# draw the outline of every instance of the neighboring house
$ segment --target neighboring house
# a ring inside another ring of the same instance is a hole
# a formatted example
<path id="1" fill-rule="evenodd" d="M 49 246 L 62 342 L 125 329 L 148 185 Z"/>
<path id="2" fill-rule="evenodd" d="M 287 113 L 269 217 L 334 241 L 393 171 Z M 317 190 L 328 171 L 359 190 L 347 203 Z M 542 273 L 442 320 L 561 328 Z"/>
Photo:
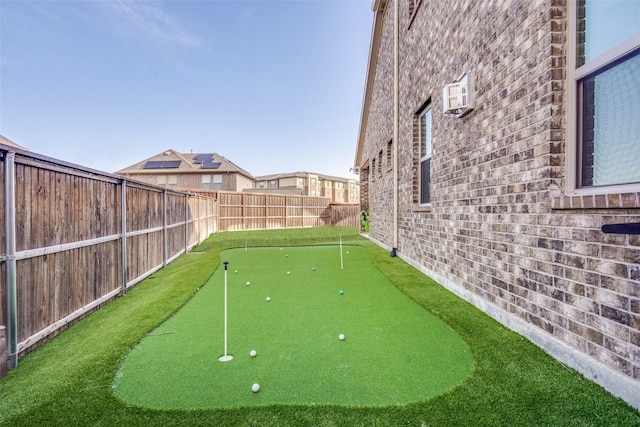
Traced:
<path id="1" fill-rule="evenodd" d="M 200 189 L 238 192 L 248 188 L 252 188 L 254 178 L 247 172 L 217 153 L 179 153 L 174 150 L 169 149 L 152 157 L 125 168 L 115 173 L 151 184 L 182 189 Z"/>
<path id="2" fill-rule="evenodd" d="M 324 175 L 315 173 L 303 172 L 293 172 L 255 177 L 254 190 L 262 192 L 293 194 L 298 194 L 312 196 L 325 197 L 336 203 L 359 203 L 360 199 L 360 187 L 357 180 Z"/>
<path id="3" fill-rule="evenodd" d="M 0 144 L 2 144 L 16 148 L 24 150 L 28 150 L 27 148 L 17 144 L 4 136 L 0 134 Z"/>
<path id="4" fill-rule="evenodd" d="M 370 213 L 370 237 L 499 321 L 532 340 L 550 354 L 640 409 L 640 162 L 640 9 L 638 1 L 495 0 L 491 1 L 409 0 L 374 0 L 374 23 L 355 163 L 360 172 L 361 206 Z M 626 223 L 615 235 L 603 224 Z"/>

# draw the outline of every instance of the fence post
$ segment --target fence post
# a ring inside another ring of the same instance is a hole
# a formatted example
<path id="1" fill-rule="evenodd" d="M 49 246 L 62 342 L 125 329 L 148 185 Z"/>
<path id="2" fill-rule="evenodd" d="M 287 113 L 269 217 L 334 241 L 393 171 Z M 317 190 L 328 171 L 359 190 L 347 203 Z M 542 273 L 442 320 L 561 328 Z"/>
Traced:
<path id="1" fill-rule="evenodd" d="M 202 223 L 201 210 L 201 199 L 199 195 L 197 195 L 197 213 L 196 213 L 198 220 L 197 218 L 196 238 L 198 243 L 201 242 Z"/>
<path id="2" fill-rule="evenodd" d="M 0 326 L 0 379 L 7 375 L 7 356 L 6 335 L 6 326 Z"/>
<path id="3" fill-rule="evenodd" d="M 167 267 L 168 250 L 167 243 L 168 245 L 167 226 L 167 191 L 165 188 L 163 191 L 163 231 L 163 267 Z"/>
<path id="4" fill-rule="evenodd" d="M 207 235 L 208 237 L 209 233 L 210 220 L 209 211 L 209 200 L 205 200 L 205 216 L 206 216 L 205 220 L 206 228 L 205 232 Z"/>
<path id="5" fill-rule="evenodd" d="M 246 199 L 246 195 L 245 193 L 241 193 L 242 207 L 242 221 L 243 225 L 242 230 L 246 230 L 247 228 L 246 212 L 247 208 L 246 206 L 247 202 Z"/>
<path id="6" fill-rule="evenodd" d="M 185 253 L 189 252 L 188 251 L 189 245 L 190 244 L 189 239 L 189 231 L 188 233 L 189 227 L 189 194 L 185 194 Z"/>
<path id="7" fill-rule="evenodd" d="M 7 356 L 6 360 L 7 368 L 10 369 L 17 367 L 18 361 L 18 353 L 17 346 L 18 342 L 17 331 L 17 297 L 16 274 L 16 251 L 15 232 L 16 228 L 15 217 L 15 152 L 6 152 L 5 157 L 4 173 L 5 189 L 5 228 L 6 250 L 6 261 L 7 327 L 6 335 L 7 347 Z"/>
<path id="8" fill-rule="evenodd" d="M 122 271 L 121 269 L 122 277 L 122 295 L 126 295 L 127 289 L 127 216 L 127 195 L 126 197 L 127 189 L 126 180 L 122 178 L 121 185 L 121 261 Z"/>

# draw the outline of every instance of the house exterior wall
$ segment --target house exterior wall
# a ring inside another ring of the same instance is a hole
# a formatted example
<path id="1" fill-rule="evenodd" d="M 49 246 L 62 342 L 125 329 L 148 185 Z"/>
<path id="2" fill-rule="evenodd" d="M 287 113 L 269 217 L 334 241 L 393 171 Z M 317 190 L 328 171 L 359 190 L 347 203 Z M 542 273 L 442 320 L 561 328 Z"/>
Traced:
<path id="1" fill-rule="evenodd" d="M 264 179 L 256 180 L 253 184 L 253 188 L 260 190 L 282 190 L 288 192 L 299 190 L 301 194 L 313 196 L 317 196 L 330 198 L 332 202 L 339 203 L 351 203 L 355 204 L 359 203 L 360 194 L 359 183 L 354 179 L 335 180 L 330 177 L 314 174 L 305 173 L 306 175 L 302 176 L 298 175 L 271 179 Z M 271 182 L 277 182 L 276 188 L 270 185 Z"/>
<path id="2" fill-rule="evenodd" d="M 240 192 L 246 189 L 251 189 L 253 186 L 253 180 L 239 174 L 230 174 L 228 181 L 225 180 L 223 176 L 223 187 L 224 191 L 236 191 Z M 229 182 L 229 189 L 225 188 L 225 182 Z"/>
<path id="3" fill-rule="evenodd" d="M 393 139 L 393 120 L 394 116 L 393 93 L 394 68 L 393 63 L 393 35 L 394 17 L 392 4 L 386 11 L 383 18 L 383 33 L 380 43 L 377 66 L 374 79 L 372 101 L 369 107 L 369 118 L 368 125 L 365 131 L 365 143 L 363 155 L 363 159 L 368 160 L 368 166 L 361 168 L 360 182 L 361 186 L 361 207 L 369 212 L 370 224 L 375 224 L 375 228 L 371 228 L 372 235 L 378 239 L 392 246 L 393 238 L 393 190 L 392 173 L 382 173 L 379 160 L 379 153 L 389 140 Z M 366 202 L 362 202 L 365 198 L 365 193 L 369 193 Z"/>
<path id="4" fill-rule="evenodd" d="M 191 189 L 202 189 L 202 176 L 207 175 L 211 176 L 211 188 L 213 191 L 213 174 L 202 174 L 192 173 L 170 174 L 128 174 L 124 175 L 133 179 L 154 185 L 163 185 L 158 183 L 158 176 L 177 176 L 176 185 L 164 185 L 168 188 Z M 222 191 L 233 191 L 240 192 L 246 188 L 252 188 L 253 181 L 237 173 L 223 173 L 217 175 L 222 175 Z"/>
<path id="5" fill-rule="evenodd" d="M 298 187 L 298 178 L 296 177 L 290 177 L 288 178 L 283 178 L 279 180 L 279 187 Z"/>
<path id="6" fill-rule="evenodd" d="M 410 1 L 400 0 L 399 48 L 400 96 L 398 162 L 398 255 L 502 322 L 531 339 L 554 356 L 639 407 L 640 397 L 640 236 L 603 234 L 599 229 L 605 223 L 640 222 L 640 193 L 606 194 L 579 196 L 567 194 L 567 115 L 576 112 L 567 106 L 567 2 L 563 0 L 421 1 L 414 15 L 409 12 Z M 393 169 L 386 166 L 385 148 L 393 136 L 393 48 L 394 6 L 392 1 L 386 6 L 361 159 L 361 206 L 370 212 L 370 236 L 384 246 L 393 247 Z M 419 205 L 419 151 L 416 114 L 430 98 L 433 112 L 432 204 Z M 442 87 L 470 69 L 475 73 L 476 109 L 462 118 L 442 113 Z"/>

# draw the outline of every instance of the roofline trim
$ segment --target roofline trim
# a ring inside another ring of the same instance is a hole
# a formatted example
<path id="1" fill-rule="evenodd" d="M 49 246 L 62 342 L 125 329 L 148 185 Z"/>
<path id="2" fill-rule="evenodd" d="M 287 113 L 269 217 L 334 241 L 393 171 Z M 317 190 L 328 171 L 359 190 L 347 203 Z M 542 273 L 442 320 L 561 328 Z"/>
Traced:
<path id="1" fill-rule="evenodd" d="M 356 171 L 360 168 L 362 159 L 362 150 L 364 145 L 367 125 L 368 125 L 368 112 L 371 100 L 376 68 L 377 68 L 378 54 L 385 10 L 386 10 L 387 0 L 373 0 L 372 5 L 372 10 L 374 13 L 374 18 L 372 26 L 372 32 L 365 84 L 363 98 L 360 123 L 359 126 L 358 137 L 353 167 Z"/>

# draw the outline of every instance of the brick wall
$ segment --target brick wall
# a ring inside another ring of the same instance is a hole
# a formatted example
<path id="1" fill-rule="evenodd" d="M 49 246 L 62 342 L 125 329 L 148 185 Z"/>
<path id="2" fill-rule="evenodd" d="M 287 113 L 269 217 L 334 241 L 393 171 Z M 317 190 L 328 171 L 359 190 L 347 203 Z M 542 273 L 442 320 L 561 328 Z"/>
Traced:
<path id="1" fill-rule="evenodd" d="M 399 255 L 564 361 L 616 393 L 640 406 L 640 236 L 603 234 L 599 228 L 606 223 L 640 221 L 640 193 L 581 196 L 564 195 L 566 167 L 566 5 L 564 0 L 422 1 L 412 15 L 408 1 L 400 0 L 400 130 L 399 153 Z M 369 166 L 393 136 L 393 2 L 389 2 L 385 12 L 362 158 Z M 393 246 L 392 171 L 383 168 L 381 175 L 370 168 L 367 187 L 361 175 L 363 206 L 366 198 L 371 214 L 371 236 L 385 246 Z M 430 98 L 433 109 L 432 205 L 420 207 L 418 193 L 419 157 L 415 115 Z M 477 108 L 462 118 L 442 113 L 442 87 L 470 69 L 475 73 Z"/>

